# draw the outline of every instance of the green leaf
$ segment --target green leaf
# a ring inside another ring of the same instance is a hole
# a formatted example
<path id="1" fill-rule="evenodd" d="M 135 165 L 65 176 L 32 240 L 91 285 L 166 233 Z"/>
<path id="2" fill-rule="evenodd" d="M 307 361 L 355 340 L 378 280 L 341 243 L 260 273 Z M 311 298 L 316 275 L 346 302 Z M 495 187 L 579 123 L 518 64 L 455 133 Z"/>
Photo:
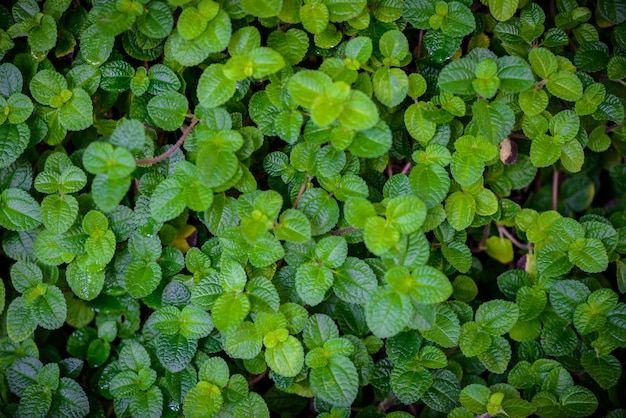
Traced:
<path id="1" fill-rule="evenodd" d="M 154 219 L 160 222 L 164 222 L 175 218 L 182 213 L 185 208 L 185 192 L 184 185 L 179 182 L 175 177 L 169 177 L 157 185 L 150 199 L 150 207 L 151 213 Z"/>
<path id="2" fill-rule="evenodd" d="M 448 299 L 452 294 L 452 286 L 446 276 L 440 271 L 430 266 L 419 266 L 413 270 L 411 275 L 413 279 L 413 283 L 409 285 L 409 290 L 408 294 L 415 303 L 426 304 L 434 304 L 442 302 Z"/>
<path id="3" fill-rule="evenodd" d="M 227 78 L 223 71 L 225 65 L 219 64 L 211 64 L 203 72 L 198 82 L 197 95 L 199 101 L 201 105 L 210 108 L 219 106 L 227 102 L 235 93 L 237 85 L 237 81 Z"/>
<path id="4" fill-rule="evenodd" d="M 111 144 L 103 142 L 92 142 L 87 148 L 83 156 L 83 164 L 89 173 L 98 174 L 108 174 L 109 178 L 114 179 L 123 179 L 132 173 L 136 167 L 134 158 L 130 152 L 126 149 L 112 146 Z"/>
<path id="5" fill-rule="evenodd" d="M 178 92 L 169 92 L 156 96 L 149 101 L 147 105 L 147 109 L 150 116 L 158 126 L 168 131 L 174 131 L 181 127 L 187 114 L 188 104 L 187 98 Z M 198 91 L 198 97 L 202 94 Z M 201 103 L 206 106 L 206 104 L 201 101 Z M 198 89 L 200 89 L 200 80 Z"/>
<path id="6" fill-rule="evenodd" d="M 283 4 L 283 0 L 241 0 L 241 6 L 246 13 L 256 17 L 271 17 L 277 15 L 281 10 Z"/>
<path id="7" fill-rule="evenodd" d="M 500 80 L 500 90 L 504 93 L 519 93 L 529 89 L 534 85 L 535 80 L 530 67 L 524 59 L 516 56 L 505 56 L 497 59 L 498 69 L 497 76 Z"/>
<path id="8" fill-rule="evenodd" d="M 547 94 L 543 89 L 538 89 L 532 88 L 519 94 L 519 104 L 521 108 L 527 116 L 535 116 L 539 114 L 545 110 L 549 102 L 549 98 Z"/>
<path id="9" fill-rule="evenodd" d="M 450 179 L 449 175 L 441 165 L 437 164 L 417 164 L 412 170 L 409 178 L 412 189 L 416 196 L 426 203 L 427 208 L 431 209 L 441 202 L 447 196 L 450 185 Z"/>
<path id="10" fill-rule="evenodd" d="M 493 300 L 481 304 L 477 310 L 475 320 L 479 325 L 479 326 L 492 336 L 499 336 L 509 331 L 517 321 L 519 316 L 519 309 L 516 304 L 502 300 Z"/>
<path id="11" fill-rule="evenodd" d="M 22 297 L 17 297 L 12 300 L 7 309 L 7 332 L 10 339 L 16 342 L 20 342 L 26 340 L 35 330 L 37 326 L 37 322 L 33 316 L 30 305 L 25 304 Z"/>
<path id="12" fill-rule="evenodd" d="M 492 338 L 486 331 L 482 330 L 476 322 L 468 322 L 462 325 L 459 340 L 459 345 L 464 355 L 470 357 L 475 356 L 484 352 L 492 345 Z M 465 407 L 470 407 L 464 404 Z"/>
<path id="13" fill-rule="evenodd" d="M 179 320 L 180 322 L 180 334 L 189 339 L 198 339 L 206 337 L 213 329 L 213 324 L 210 315 L 205 311 L 193 305 L 187 305 L 182 309 Z"/>
<path id="14" fill-rule="evenodd" d="M 561 408 L 565 414 L 574 417 L 585 417 L 591 415 L 598 408 L 598 401 L 595 395 L 587 388 L 580 386 L 571 386 L 564 390 L 560 397 Z"/>
<path id="15" fill-rule="evenodd" d="M 57 102 L 52 100 L 57 96 L 61 95 L 64 90 L 67 91 L 68 85 L 64 77 L 56 71 L 47 69 L 40 71 L 36 74 L 31 81 L 29 86 L 31 94 L 38 103 L 48 106 L 58 107 L 60 106 L 52 106 Z"/>
<path id="16" fill-rule="evenodd" d="M 397 68 L 386 68 L 384 67 L 377 70 L 372 80 L 373 84 L 374 93 L 379 101 L 387 107 L 394 107 L 401 103 L 407 95 L 409 85 L 408 78 L 405 72 Z"/>
<path id="17" fill-rule="evenodd" d="M 454 241 L 449 243 L 442 245 L 442 253 L 447 261 L 456 269 L 460 272 L 463 273 L 467 272 L 471 267 L 472 261 L 472 256 L 469 247 L 461 242 Z"/>
<path id="18" fill-rule="evenodd" d="M 348 406 L 354 402 L 358 393 L 358 377 L 357 370 L 351 360 L 344 356 L 340 355 L 329 357 L 327 366 L 311 369 L 309 376 L 311 387 L 319 398 L 333 405 Z"/>
<path id="19" fill-rule="evenodd" d="M 510 1 L 506 0 L 489 0 L 488 4 L 490 12 L 495 19 L 502 22 L 510 19 L 515 13 L 517 9 L 518 5 L 518 0 L 514 0 Z"/>
<path id="20" fill-rule="evenodd" d="M 247 359 L 253 359 L 259 354 L 262 348 L 263 336 L 258 332 L 257 327 L 252 323 L 247 321 L 240 324 L 236 330 L 228 334 L 225 340 L 224 347 L 225 350 L 228 355 L 234 358 Z"/>
<path id="21" fill-rule="evenodd" d="M 581 364 L 584 368 L 599 385 L 604 389 L 608 389 L 616 385 L 622 373 L 622 367 L 620 362 L 613 355 L 607 355 L 601 356 L 591 350 L 583 354 L 581 358 Z"/>
<path id="22" fill-rule="evenodd" d="M 561 148 L 554 138 L 546 134 L 541 134 L 532 140 L 530 154 L 533 165 L 540 167 L 547 167 L 555 163 L 561 155 Z"/>
<path id="23" fill-rule="evenodd" d="M 93 106 L 91 97 L 87 92 L 79 88 L 75 88 L 72 92 L 71 98 L 60 107 L 58 116 L 60 124 L 66 129 L 70 131 L 80 131 L 86 129 L 93 124 Z"/>
<path id="24" fill-rule="evenodd" d="M 317 236 L 329 232 L 336 224 L 339 218 L 339 208 L 335 199 L 322 189 L 318 188 L 310 188 L 303 193 L 298 204 L 298 210 L 302 211 L 307 217 L 311 223 L 311 232 L 312 236 Z"/>
<path id="25" fill-rule="evenodd" d="M 0 167 L 3 168 L 7 167 L 14 163 L 18 158 L 26 149 L 29 143 L 31 134 L 30 130 L 25 123 L 15 124 L 16 125 L 5 124 L 0 127 Z"/>
<path id="26" fill-rule="evenodd" d="M 366 318 L 368 326 L 374 335 L 380 338 L 387 338 L 395 335 L 404 329 L 408 324 L 413 312 L 410 300 L 407 295 L 397 293 L 388 285 L 383 287 L 379 287 L 370 293 L 365 309 Z"/>
<path id="27" fill-rule="evenodd" d="M 455 1 L 448 3 L 448 11 L 441 24 L 440 30 L 446 35 L 452 37 L 463 37 L 469 34 L 475 30 L 476 26 L 471 10 L 463 3 Z"/>
<path id="28" fill-rule="evenodd" d="M 4 190 L 0 196 L 0 226 L 13 231 L 26 231 L 34 228 L 38 226 L 42 223 L 42 216 L 40 207 L 30 194 L 21 189 L 13 188 L 9 188 Z"/>
<path id="29" fill-rule="evenodd" d="M 568 254 L 570 261 L 582 270 L 589 273 L 594 273 L 604 271 L 608 266 L 608 258 L 605 247 L 600 240 L 593 238 L 589 238 L 585 239 L 580 239 L 570 245 Z"/>
<path id="30" fill-rule="evenodd" d="M 299 340 L 289 334 L 285 340 L 278 342 L 274 347 L 266 347 L 265 355 L 265 359 L 268 365 L 272 370 L 281 375 L 287 377 L 293 377 L 300 373 L 304 364 L 304 355 L 302 346 Z"/>
<path id="31" fill-rule="evenodd" d="M 84 300 L 92 300 L 99 295 L 103 287 L 105 279 L 105 275 L 103 270 L 91 272 L 84 272 L 76 262 L 69 264 L 66 271 L 66 279 L 74 294 L 78 297 Z"/>
<path id="32" fill-rule="evenodd" d="M 511 358 L 511 348 L 509 342 L 504 337 L 496 336 L 493 339 L 492 344 L 488 349 L 477 356 L 483 365 L 490 371 L 497 374 L 501 374 L 505 372 Z"/>
<path id="33" fill-rule="evenodd" d="M 65 321 L 67 313 L 67 305 L 63 294 L 59 288 L 53 285 L 43 287 L 41 291 L 46 293 L 37 296 L 34 300 L 30 301 L 31 309 L 32 314 L 39 325 L 46 329 L 54 330 L 61 327 Z"/>
<path id="34" fill-rule="evenodd" d="M 126 288 L 129 294 L 135 298 L 140 298 L 145 297 L 152 293 L 157 287 L 161 280 L 162 273 L 161 268 L 156 262 L 146 262 L 137 261 L 130 264 L 127 269 L 125 277 Z"/>
<path id="35" fill-rule="evenodd" d="M 284 57 L 288 65 L 293 66 L 301 62 L 304 58 L 308 50 L 309 44 L 309 39 L 306 32 L 295 28 L 291 28 L 285 32 L 278 30 L 273 31 L 268 37 L 267 41 L 267 45 Z"/>
<path id="36" fill-rule="evenodd" d="M 433 378 L 433 383 L 424 395 L 422 399 L 427 406 L 437 411 L 447 413 L 457 406 L 461 388 L 457 377 L 450 371 L 446 369 L 436 370 L 432 372 Z"/>
<path id="37" fill-rule="evenodd" d="M 422 225 L 426 217 L 426 205 L 417 197 L 409 195 L 405 195 L 396 197 L 390 200 L 387 206 L 386 213 L 387 220 L 393 228 L 397 229 L 400 233 L 407 234 L 417 231 Z"/>
<path id="38" fill-rule="evenodd" d="M 476 209 L 476 202 L 474 198 L 471 194 L 458 191 L 448 196 L 445 203 L 445 208 L 447 219 L 451 226 L 458 231 L 462 230 L 468 227 L 471 223 L 473 221 Z"/>
<path id="39" fill-rule="evenodd" d="M 404 120 L 406 128 L 410 135 L 414 138 L 421 144 L 425 146 L 433 137 L 435 134 L 437 126 L 435 122 L 428 120 L 422 112 L 424 107 L 425 106 L 418 103 L 409 106 L 406 110 L 404 116 Z"/>
<path id="40" fill-rule="evenodd" d="M 333 280 L 332 272 L 328 267 L 320 265 L 316 263 L 310 262 L 302 265 L 298 267 L 295 278 L 295 287 L 301 299 L 306 303 L 314 307 L 323 301 L 326 291 L 332 286 Z"/>
<path id="41" fill-rule="evenodd" d="M 363 261 L 354 257 L 348 257 L 343 265 L 334 271 L 333 291 L 338 298 L 349 303 L 364 303 L 367 299 L 369 292 L 373 290 L 377 285 L 376 276 L 370 267 Z"/>
<path id="42" fill-rule="evenodd" d="M 568 71 L 562 70 L 554 73 L 550 74 L 546 85 L 547 90 L 553 95 L 561 99 L 569 101 L 577 101 L 583 96 L 583 89 L 581 81 L 577 78 L 575 74 Z"/>
<path id="43" fill-rule="evenodd" d="M 380 217 L 376 216 L 372 216 L 367 219 L 364 228 L 364 241 L 368 249 L 373 253 L 377 255 L 382 255 L 389 251 L 400 239 L 400 232 L 391 224 Z"/>
<path id="44" fill-rule="evenodd" d="M 219 388 L 213 384 L 205 381 L 201 381 L 196 384 L 196 386 L 190 389 L 185 396 L 183 407 L 185 415 L 191 418 L 198 418 L 210 416 L 214 416 L 220 411 L 223 401 L 222 395 Z"/>
<path id="45" fill-rule="evenodd" d="M 384 33 L 379 40 L 379 46 L 381 54 L 394 62 L 400 62 L 409 53 L 408 46 L 408 41 L 405 35 L 398 30 L 391 30 Z"/>
<path id="46" fill-rule="evenodd" d="M 509 135 L 515 122 L 515 115 L 511 108 L 507 105 L 501 102 L 492 102 L 490 103 L 486 100 L 482 99 L 475 102 L 472 107 L 472 111 L 475 116 L 476 122 L 481 134 L 485 136 L 492 144 L 499 144 L 503 139 Z"/>
<path id="47" fill-rule="evenodd" d="M 322 3 L 313 3 L 300 6 L 299 11 L 299 16 L 304 29 L 310 33 L 314 34 L 318 34 L 323 32 L 329 24 L 330 12 L 327 6 Z"/>
<path id="48" fill-rule="evenodd" d="M 215 327 L 219 330 L 225 332 L 236 329 L 243 321 L 250 311 L 250 302 L 246 294 L 225 293 L 218 297 L 213 304 L 211 314 Z"/>
<path id="49" fill-rule="evenodd" d="M 357 157 L 372 158 L 378 157 L 383 155 L 391 148 L 392 142 L 392 134 L 388 125 L 382 121 L 372 127 L 365 128 L 357 132 L 355 139 L 348 148 L 351 153 Z M 369 122 L 373 121 L 372 113 L 369 113 L 370 121 L 364 121 L 364 126 L 369 126 Z M 358 123 L 359 119 L 354 119 L 352 114 L 350 117 L 351 123 Z M 342 120 L 340 115 L 340 122 L 346 127 Z M 355 94 L 363 94 L 359 92 L 352 92 Z M 372 106 L 374 104 L 367 99 Z M 379 118 L 376 113 L 376 118 Z"/>
<path id="50" fill-rule="evenodd" d="M 487 412 L 487 405 L 491 396 L 491 391 L 487 387 L 480 384 L 471 384 L 465 387 L 464 387 L 460 394 L 460 404 L 467 408 L 476 414 L 482 414 Z"/>
<path id="51" fill-rule="evenodd" d="M 226 183 L 235 176 L 239 164 L 238 159 L 235 153 L 230 151 L 224 150 L 218 144 L 208 143 L 199 151 L 197 158 L 196 163 L 202 184 L 208 188 L 216 188 Z"/>

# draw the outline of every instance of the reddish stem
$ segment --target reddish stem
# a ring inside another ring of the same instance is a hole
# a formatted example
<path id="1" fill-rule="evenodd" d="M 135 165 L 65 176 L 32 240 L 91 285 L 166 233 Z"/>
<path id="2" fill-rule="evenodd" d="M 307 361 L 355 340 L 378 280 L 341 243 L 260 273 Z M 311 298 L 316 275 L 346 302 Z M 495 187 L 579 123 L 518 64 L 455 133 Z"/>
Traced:
<path id="1" fill-rule="evenodd" d="M 172 154 L 178 149 L 180 148 L 189 135 L 196 124 L 201 121 L 194 115 L 190 123 L 184 130 L 179 140 L 170 148 L 162 154 L 156 157 L 150 159 L 138 160 L 136 161 L 136 165 L 148 165 L 160 162 L 167 158 Z"/>

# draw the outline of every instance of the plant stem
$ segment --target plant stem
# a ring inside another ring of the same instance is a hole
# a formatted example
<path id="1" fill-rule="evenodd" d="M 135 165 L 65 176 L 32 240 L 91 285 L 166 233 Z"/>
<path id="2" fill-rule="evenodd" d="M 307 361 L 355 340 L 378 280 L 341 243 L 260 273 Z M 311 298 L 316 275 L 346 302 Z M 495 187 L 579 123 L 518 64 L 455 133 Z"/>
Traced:
<path id="1" fill-rule="evenodd" d="M 136 165 L 150 165 L 161 161 L 167 158 L 172 154 L 178 149 L 179 149 L 187 138 L 196 124 L 201 121 L 194 115 L 190 123 L 184 130 L 179 140 L 170 148 L 162 154 L 156 157 L 150 159 L 140 160 L 136 160 Z"/>
<path id="2" fill-rule="evenodd" d="M 403 168 L 401 171 L 401 174 L 408 174 L 410 171 L 412 167 L 412 163 L 410 162 L 408 162 Z"/>
<path id="3" fill-rule="evenodd" d="M 505 236 L 506 237 L 517 247 L 524 250 L 529 250 L 530 248 L 529 244 L 524 244 L 519 241 L 502 225 L 498 225 L 498 232 Z"/>
<path id="4" fill-rule="evenodd" d="M 421 55 L 422 45 L 424 31 L 422 28 L 419 32 L 418 38 L 418 42 L 416 55 L 416 59 L 420 59 Z"/>
<path id="5" fill-rule="evenodd" d="M 299 201 L 305 191 L 308 184 L 311 179 L 312 178 L 307 175 L 307 181 L 302 184 L 296 197 L 293 203 L 292 207 L 293 209 L 297 208 Z"/>
<path id="6" fill-rule="evenodd" d="M 262 373 L 258 375 L 257 375 L 248 381 L 249 386 L 251 387 L 255 384 L 262 380 L 267 374 L 269 370 L 269 368 L 265 368 L 267 369 Z"/>
<path id="7" fill-rule="evenodd" d="M 356 231 L 356 228 L 352 227 L 345 227 L 347 228 L 343 228 L 331 231 L 331 234 L 334 235 L 340 235 L 344 233 L 346 233 Z"/>
<path id="8" fill-rule="evenodd" d="M 559 172 L 555 169 L 553 172 L 552 193 L 552 210 L 557 211 L 558 207 L 558 199 L 559 177 Z"/>

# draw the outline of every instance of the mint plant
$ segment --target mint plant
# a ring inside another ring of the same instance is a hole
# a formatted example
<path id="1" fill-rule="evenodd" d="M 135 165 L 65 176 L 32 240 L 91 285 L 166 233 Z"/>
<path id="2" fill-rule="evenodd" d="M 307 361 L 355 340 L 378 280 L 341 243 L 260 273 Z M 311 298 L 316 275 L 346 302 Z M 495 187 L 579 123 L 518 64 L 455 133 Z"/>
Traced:
<path id="1" fill-rule="evenodd" d="M 319 416 L 324 418 L 419 417 L 621 417 L 625 415 L 623 360 L 626 356 L 626 137 L 626 8 L 621 0 L 535 2 L 531 0 L 11 0 L 0 5 L 0 363 L 0 417 L 222 417 Z"/>

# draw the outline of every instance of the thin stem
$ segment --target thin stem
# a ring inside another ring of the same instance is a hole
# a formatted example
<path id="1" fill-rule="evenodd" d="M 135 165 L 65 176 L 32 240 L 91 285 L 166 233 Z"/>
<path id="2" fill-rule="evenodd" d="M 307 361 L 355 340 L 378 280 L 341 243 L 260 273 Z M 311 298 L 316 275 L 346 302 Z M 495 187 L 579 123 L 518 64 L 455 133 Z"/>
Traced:
<path id="1" fill-rule="evenodd" d="M 507 238 L 517 247 L 524 250 L 529 250 L 530 248 L 529 244 L 524 244 L 519 241 L 502 225 L 498 225 L 498 232 L 505 236 Z"/>
<path id="2" fill-rule="evenodd" d="M 525 139 L 529 139 L 526 135 L 519 133 L 511 133 L 508 135 L 510 138 Z"/>
<path id="3" fill-rule="evenodd" d="M 389 178 L 393 176 L 393 170 L 391 161 L 389 161 L 387 166 L 386 169 L 386 173 L 388 178 Z"/>
<path id="4" fill-rule="evenodd" d="M 624 125 L 620 124 L 613 124 L 615 125 L 607 126 L 607 127 L 605 131 L 607 133 L 609 133 L 613 131 L 622 127 Z"/>
<path id="5" fill-rule="evenodd" d="M 343 228 L 331 231 L 331 234 L 334 235 L 340 235 L 344 233 L 346 233 L 356 231 L 356 228 L 352 227 L 345 227 L 347 228 Z"/>
<path id="6" fill-rule="evenodd" d="M 393 397 L 395 398 L 387 399 L 379 403 L 378 409 L 383 412 L 393 406 L 398 399 L 397 397 Z"/>
<path id="7" fill-rule="evenodd" d="M 421 55 L 422 48 L 422 44 L 424 31 L 422 28 L 419 32 L 418 39 L 417 51 L 416 55 L 416 59 L 420 59 Z"/>
<path id="8" fill-rule="evenodd" d="M 184 130 L 179 140 L 170 148 L 162 154 L 156 157 L 150 159 L 140 160 L 136 160 L 136 165 L 148 165 L 160 162 L 167 158 L 172 154 L 178 149 L 179 149 L 187 138 L 196 124 L 201 121 L 194 115 L 190 123 Z"/>
<path id="9" fill-rule="evenodd" d="M 401 171 L 401 174 L 408 174 L 410 171 L 412 167 L 412 163 L 410 162 L 408 162 L 403 168 Z"/>
<path id="10" fill-rule="evenodd" d="M 307 181 L 302 184 L 296 197 L 293 203 L 292 207 L 293 209 L 297 208 L 300 198 L 301 198 L 305 191 L 309 181 L 311 180 L 311 176 L 310 178 L 307 174 Z"/>
<path id="11" fill-rule="evenodd" d="M 264 378 L 267 374 L 269 370 L 269 368 L 265 368 L 267 369 L 262 373 L 258 375 L 257 375 L 248 381 L 249 386 L 253 386 Z"/>
<path id="12" fill-rule="evenodd" d="M 559 172 L 555 169 L 553 172 L 552 193 L 552 210 L 557 211 L 558 209 L 558 202 L 559 176 Z"/>

